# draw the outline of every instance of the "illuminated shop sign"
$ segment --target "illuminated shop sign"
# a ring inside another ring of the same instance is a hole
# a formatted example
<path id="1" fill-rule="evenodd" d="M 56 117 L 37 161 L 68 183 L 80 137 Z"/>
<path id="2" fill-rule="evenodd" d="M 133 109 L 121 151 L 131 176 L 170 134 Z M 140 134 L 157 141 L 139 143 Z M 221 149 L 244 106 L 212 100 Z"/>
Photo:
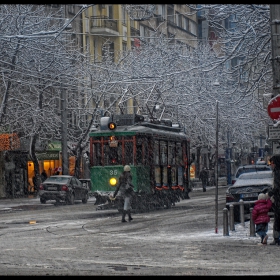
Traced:
<path id="1" fill-rule="evenodd" d="M 47 149 L 49 151 L 61 151 L 62 147 L 61 142 L 57 141 L 53 141 L 49 143 L 48 142 Z"/>
<path id="2" fill-rule="evenodd" d="M 59 160 L 59 152 L 55 152 L 56 151 L 52 152 L 38 153 L 36 153 L 36 155 L 37 159 L 40 160 Z"/>

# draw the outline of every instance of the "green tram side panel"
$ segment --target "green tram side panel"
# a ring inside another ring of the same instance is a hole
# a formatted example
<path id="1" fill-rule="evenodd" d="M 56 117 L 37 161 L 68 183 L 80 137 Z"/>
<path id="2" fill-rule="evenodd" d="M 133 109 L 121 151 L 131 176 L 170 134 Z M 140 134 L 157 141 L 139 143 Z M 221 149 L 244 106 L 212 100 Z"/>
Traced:
<path id="1" fill-rule="evenodd" d="M 113 136 L 111 135 L 118 136 L 132 136 L 136 135 L 137 132 L 135 131 L 100 131 L 96 132 L 92 132 L 88 135 L 91 137 L 100 137 Z"/>
<path id="2" fill-rule="evenodd" d="M 114 192 L 118 183 L 119 176 L 123 171 L 123 165 L 117 165 L 115 166 L 95 166 L 90 168 L 90 175 L 92 183 L 92 192 L 96 191 L 107 192 Z M 150 166 L 131 166 L 132 182 L 135 187 L 133 191 L 141 191 L 149 193 L 151 192 L 150 183 Z M 110 178 L 116 178 L 117 182 L 116 186 L 111 186 L 109 182 Z"/>

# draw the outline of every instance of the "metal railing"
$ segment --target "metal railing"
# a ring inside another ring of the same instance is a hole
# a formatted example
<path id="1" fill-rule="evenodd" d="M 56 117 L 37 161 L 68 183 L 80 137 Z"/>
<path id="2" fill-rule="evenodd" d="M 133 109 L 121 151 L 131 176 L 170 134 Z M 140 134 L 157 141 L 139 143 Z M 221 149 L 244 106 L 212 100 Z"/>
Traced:
<path id="1" fill-rule="evenodd" d="M 253 204 L 257 201 L 256 200 L 252 201 L 244 201 L 241 199 L 240 198 L 239 202 L 231 202 L 225 204 L 230 207 L 231 207 L 232 204 L 232 212 L 230 212 L 230 219 L 232 219 L 234 224 L 234 213 L 233 208 L 234 210 L 234 205 L 239 205 L 240 209 L 239 214 L 240 212 L 240 222 L 244 227 L 245 223 L 244 208 L 245 203 L 246 204 Z"/>
<path id="2" fill-rule="evenodd" d="M 91 22 L 90 27 L 93 28 L 106 28 L 111 29 L 115 31 L 119 31 L 117 29 L 117 20 L 109 19 L 108 17 L 104 16 L 95 16 L 91 17 Z"/>
<path id="3" fill-rule="evenodd" d="M 234 217 L 234 205 L 239 205 L 240 209 L 239 214 L 240 212 L 240 221 L 241 225 L 245 226 L 245 222 L 244 207 L 245 204 L 253 204 L 258 200 L 252 201 L 244 201 L 240 198 L 239 202 L 234 202 L 226 203 L 226 206 L 229 206 L 229 215 L 228 213 L 228 209 L 226 208 L 223 209 L 223 235 L 228 237 L 229 233 L 229 228 L 232 232 L 233 231 L 235 230 Z M 250 208 L 250 237 L 255 237 L 255 224 L 252 218 L 252 212 L 253 208 L 251 206 Z"/>

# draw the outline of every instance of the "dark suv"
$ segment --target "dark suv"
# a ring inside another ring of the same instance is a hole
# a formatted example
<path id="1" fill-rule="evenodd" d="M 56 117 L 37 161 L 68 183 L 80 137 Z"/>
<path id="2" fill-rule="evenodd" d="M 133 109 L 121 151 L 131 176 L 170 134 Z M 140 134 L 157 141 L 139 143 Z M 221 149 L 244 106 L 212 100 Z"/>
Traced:
<path id="1" fill-rule="evenodd" d="M 63 201 L 69 204 L 74 204 L 74 200 L 82 200 L 83 203 L 87 203 L 89 196 L 89 190 L 87 186 L 83 185 L 81 181 L 77 178 L 73 176 L 65 175 L 54 175 L 56 176 L 51 176 L 44 181 L 40 186 L 39 191 L 40 202 L 44 204 L 48 200 L 55 200 L 58 204 L 58 202 Z"/>

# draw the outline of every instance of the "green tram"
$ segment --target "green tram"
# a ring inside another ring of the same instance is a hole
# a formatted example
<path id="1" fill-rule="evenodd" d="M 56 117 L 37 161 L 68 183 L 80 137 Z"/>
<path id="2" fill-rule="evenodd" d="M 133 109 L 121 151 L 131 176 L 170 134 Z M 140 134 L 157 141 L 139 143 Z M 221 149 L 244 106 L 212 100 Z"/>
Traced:
<path id="1" fill-rule="evenodd" d="M 116 115 L 113 120 L 108 117 L 102 117 L 99 128 L 90 132 L 90 176 L 92 184 L 91 192 L 94 194 L 101 193 L 110 196 L 115 190 L 118 183 L 118 179 L 123 170 L 124 165 L 130 165 L 136 194 L 136 203 L 132 203 L 132 207 L 138 210 L 144 211 L 160 207 L 169 208 L 181 199 L 189 198 L 189 171 L 190 143 L 186 135 L 180 127 L 173 127 L 171 121 L 158 122 L 145 121 L 143 116 L 135 114 Z M 110 199 L 107 200 L 110 205 Z M 120 205 L 118 207 L 120 212 Z"/>

